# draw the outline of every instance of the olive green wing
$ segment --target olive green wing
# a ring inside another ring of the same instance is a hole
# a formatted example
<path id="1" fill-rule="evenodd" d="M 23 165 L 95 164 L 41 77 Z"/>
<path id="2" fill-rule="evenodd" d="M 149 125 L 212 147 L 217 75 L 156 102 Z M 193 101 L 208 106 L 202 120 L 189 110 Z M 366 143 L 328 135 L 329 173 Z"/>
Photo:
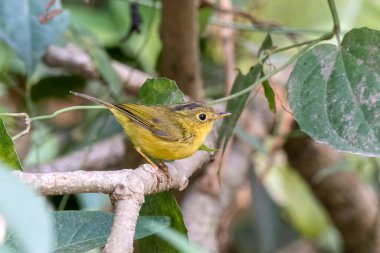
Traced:
<path id="1" fill-rule="evenodd" d="M 183 138 L 183 134 L 184 131 L 181 125 L 177 122 L 170 120 L 170 109 L 165 107 L 153 106 L 149 106 L 134 104 L 120 104 L 115 106 L 133 121 L 140 126 L 147 129 L 154 135 L 165 140 L 170 141 L 179 141 Z"/>

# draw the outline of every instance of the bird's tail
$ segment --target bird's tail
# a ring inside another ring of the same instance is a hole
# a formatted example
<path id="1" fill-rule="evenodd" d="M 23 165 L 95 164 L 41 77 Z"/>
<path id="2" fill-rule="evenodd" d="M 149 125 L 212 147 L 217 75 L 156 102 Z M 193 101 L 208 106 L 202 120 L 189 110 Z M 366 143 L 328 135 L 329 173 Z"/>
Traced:
<path id="1" fill-rule="evenodd" d="M 108 108 L 114 108 L 115 106 L 115 105 L 106 101 L 93 97 L 89 95 L 84 94 L 76 92 L 71 91 L 69 92 L 75 95 L 86 99 L 102 105 L 103 105 Z"/>

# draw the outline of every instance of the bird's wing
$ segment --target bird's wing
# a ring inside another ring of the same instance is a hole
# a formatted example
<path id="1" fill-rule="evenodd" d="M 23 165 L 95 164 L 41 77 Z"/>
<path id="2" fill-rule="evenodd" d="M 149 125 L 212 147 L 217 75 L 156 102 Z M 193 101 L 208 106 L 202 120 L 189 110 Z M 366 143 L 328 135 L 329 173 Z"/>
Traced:
<path id="1" fill-rule="evenodd" d="M 168 116 L 168 112 L 165 107 L 160 109 L 162 110 L 157 110 L 158 107 L 153 107 L 141 105 L 133 104 L 120 104 L 115 106 L 124 113 L 132 120 L 137 124 L 147 129 L 154 135 L 165 140 L 170 141 L 179 141 L 183 139 L 184 135 L 186 129 L 183 129 L 182 125 L 177 122 L 173 122 L 173 120 L 169 120 Z"/>

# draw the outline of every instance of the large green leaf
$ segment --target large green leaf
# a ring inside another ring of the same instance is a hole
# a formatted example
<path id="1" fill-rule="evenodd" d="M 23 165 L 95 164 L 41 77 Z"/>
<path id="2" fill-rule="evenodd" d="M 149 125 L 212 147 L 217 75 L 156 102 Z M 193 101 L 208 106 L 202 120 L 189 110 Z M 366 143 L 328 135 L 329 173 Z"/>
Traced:
<path id="1" fill-rule="evenodd" d="M 3 121 L 1 117 L 0 118 L 0 162 L 2 162 L 9 166 L 11 168 L 17 170 L 21 170 L 22 168 L 21 164 L 18 157 L 17 153 L 15 150 L 14 144 L 6 129 Z"/>
<path id="2" fill-rule="evenodd" d="M 172 193 L 168 192 L 163 192 L 157 194 L 146 196 L 145 201 L 140 212 L 141 215 L 152 216 L 167 216 L 171 217 L 171 227 L 176 230 L 180 233 L 187 238 L 187 230 L 183 220 L 182 214 L 178 205 Z M 163 252 L 168 253 L 173 253 L 180 252 L 176 248 L 172 246 L 155 235 L 144 238 L 139 241 L 139 248 L 142 253 L 159 253 Z"/>
<path id="3" fill-rule="evenodd" d="M 231 113 L 231 115 L 223 120 L 223 123 L 221 128 L 217 146 L 220 147 L 223 143 L 223 150 L 224 150 L 229 140 L 232 136 L 237 122 L 244 108 L 250 93 L 247 93 L 234 99 L 228 101 L 227 106 L 227 111 Z M 234 82 L 233 87 L 231 91 L 231 95 L 242 90 L 254 83 L 261 73 L 263 65 L 259 64 L 254 67 L 245 75 L 239 71 L 237 76 Z"/>
<path id="4" fill-rule="evenodd" d="M 15 176 L 11 174 L 3 164 L 0 164 L 0 215 L 4 217 L 6 221 L 7 227 L 9 233 L 4 246 L 12 248 L 16 251 L 14 252 L 37 253 L 50 253 L 52 248 L 53 241 L 52 234 L 51 213 L 44 198 L 35 193 L 33 189 L 19 181 Z M 0 245 L 0 252 L 2 252 L 2 248 Z"/>
<path id="5" fill-rule="evenodd" d="M 54 213 L 55 220 L 56 242 L 54 252 L 58 253 L 85 252 L 92 249 L 102 247 L 106 244 L 107 239 L 110 233 L 113 220 L 113 214 L 111 213 L 98 211 L 60 211 Z M 137 222 L 135 236 L 136 240 L 140 239 L 158 232 L 167 227 L 170 226 L 170 217 L 159 217 L 155 216 L 149 217 L 140 216 Z"/>
<path id="6" fill-rule="evenodd" d="M 14 49 L 18 56 L 22 59 L 26 66 L 27 74 L 31 75 L 48 46 L 56 41 L 66 29 L 70 20 L 69 14 L 64 12 L 54 18 L 44 25 L 39 22 L 39 17 L 43 15 L 49 0 L 2 0 L 0 3 L 0 40 L 4 40 L 8 45 Z M 58 0 L 52 7 L 51 9 L 56 9 L 60 8 L 60 4 Z"/>
<path id="7" fill-rule="evenodd" d="M 346 34 L 340 47 L 325 44 L 317 46 L 304 54 L 299 60 L 288 81 L 288 87 L 289 101 L 295 117 L 301 129 L 317 141 L 327 144 L 338 150 L 371 156 L 379 156 L 380 152 L 380 48 L 380 32 L 364 28 L 353 30 Z"/>
<path id="8" fill-rule="evenodd" d="M 176 85 L 175 81 L 165 78 L 153 78 L 147 80 L 140 89 L 139 94 L 139 98 L 140 102 L 146 105 L 172 104 L 184 102 L 184 95 L 182 91 Z"/>

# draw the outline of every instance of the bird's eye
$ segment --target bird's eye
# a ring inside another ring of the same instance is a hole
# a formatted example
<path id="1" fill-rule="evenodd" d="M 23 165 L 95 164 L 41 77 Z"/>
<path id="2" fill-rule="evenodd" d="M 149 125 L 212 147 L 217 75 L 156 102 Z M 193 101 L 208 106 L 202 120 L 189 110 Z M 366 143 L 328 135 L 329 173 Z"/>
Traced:
<path id="1" fill-rule="evenodd" d="M 206 119 L 206 114 L 199 114 L 198 117 L 201 121 L 205 121 Z"/>

